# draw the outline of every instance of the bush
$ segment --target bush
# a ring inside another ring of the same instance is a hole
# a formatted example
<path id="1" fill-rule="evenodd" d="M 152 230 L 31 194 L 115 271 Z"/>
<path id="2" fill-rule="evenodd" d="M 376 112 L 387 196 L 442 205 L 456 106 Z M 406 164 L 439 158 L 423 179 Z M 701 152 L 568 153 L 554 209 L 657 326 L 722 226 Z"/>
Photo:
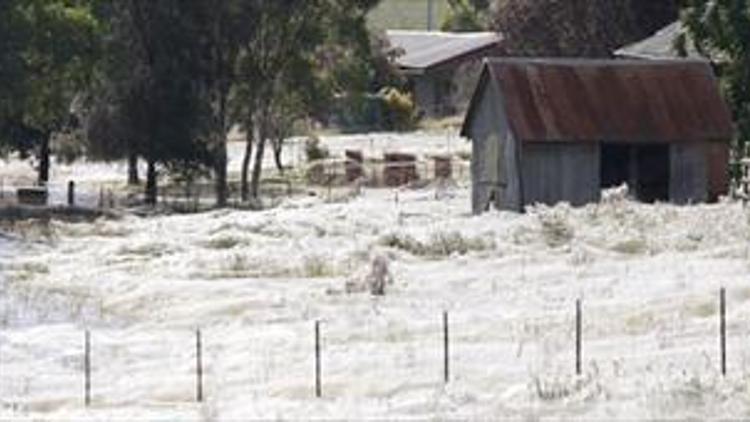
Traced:
<path id="1" fill-rule="evenodd" d="M 430 239 L 425 242 L 416 239 L 410 235 L 393 233 L 383 236 L 378 243 L 383 246 L 402 250 L 417 256 L 436 258 L 451 256 L 455 254 L 464 255 L 473 252 L 478 252 L 495 249 L 496 245 L 491 239 L 484 239 L 480 237 L 466 237 L 457 231 L 445 232 L 439 231 L 431 234 Z"/>
<path id="2" fill-rule="evenodd" d="M 408 131 L 416 128 L 418 121 L 416 107 L 411 94 L 403 92 L 394 87 L 386 87 L 379 93 L 384 111 L 384 125 L 386 129 L 400 131 Z"/>
<path id="3" fill-rule="evenodd" d="M 76 133 L 59 133 L 54 136 L 53 143 L 53 151 L 59 161 L 65 164 L 71 164 L 86 154 L 84 143 Z"/>
<path id="4" fill-rule="evenodd" d="M 315 161 L 327 158 L 330 156 L 330 153 L 326 147 L 321 146 L 321 142 L 319 138 L 314 135 L 306 140 L 305 145 L 305 151 L 306 157 L 308 162 Z"/>

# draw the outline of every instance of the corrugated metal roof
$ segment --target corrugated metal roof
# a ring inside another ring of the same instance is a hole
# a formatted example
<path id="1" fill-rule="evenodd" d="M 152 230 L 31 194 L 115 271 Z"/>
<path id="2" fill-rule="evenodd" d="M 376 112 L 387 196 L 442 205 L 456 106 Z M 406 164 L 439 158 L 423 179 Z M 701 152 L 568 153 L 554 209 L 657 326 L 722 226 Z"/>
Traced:
<path id="1" fill-rule="evenodd" d="M 453 33 L 433 31 L 389 30 L 385 33 L 392 47 L 401 49 L 403 54 L 396 59 L 396 64 L 406 69 L 425 69 L 475 51 L 491 47 L 499 44 L 501 38 L 498 34 L 491 32 Z"/>
<path id="2" fill-rule="evenodd" d="M 615 56 L 624 58 L 645 59 L 660 59 L 679 58 L 680 56 L 674 47 L 674 43 L 679 34 L 686 30 L 681 23 L 677 21 L 661 29 L 651 36 L 645 39 L 621 48 L 614 52 Z M 691 42 L 686 42 L 687 57 L 697 59 L 702 58 Z"/>
<path id="3" fill-rule="evenodd" d="M 536 59 L 498 59 L 486 61 L 484 73 L 478 89 L 487 89 L 488 75 L 495 80 L 501 92 L 510 126 L 517 138 L 527 141 L 681 142 L 732 139 L 733 126 L 728 108 L 719 93 L 718 87 L 710 65 L 705 61 L 685 60 L 675 61 Z M 470 107 L 462 133 L 467 134 L 474 107 Z"/>

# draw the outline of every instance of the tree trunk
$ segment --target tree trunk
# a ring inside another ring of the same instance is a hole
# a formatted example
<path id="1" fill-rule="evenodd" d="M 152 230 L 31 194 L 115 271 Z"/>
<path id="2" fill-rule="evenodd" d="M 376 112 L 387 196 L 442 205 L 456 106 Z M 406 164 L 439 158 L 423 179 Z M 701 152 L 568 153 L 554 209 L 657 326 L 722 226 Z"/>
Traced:
<path id="1" fill-rule="evenodd" d="M 263 120 L 260 125 L 259 135 L 255 157 L 251 183 L 251 197 L 257 199 L 259 196 L 259 186 L 262 169 L 266 139 L 266 131 L 265 129 L 266 125 Z"/>
<path id="2" fill-rule="evenodd" d="M 248 176 L 250 161 L 252 156 L 253 148 L 253 141 L 254 135 L 252 127 L 247 129 L 246 138 L 246 145 L 245 152 L 243 158 L 241 172 L 241 200 L 245 203 L 249 198 L 249 193 Z"/>
<path id="3" fill-rule="evenodd" d="M 284 168 L 282 160 L 283 143 L 283 139 L 278 139 L 273 142 L 273 149 L 275 165 L 279 172 L 283 175 L 284 171 Z"/>
<path id="4" fill-rule="evenodd" d="M 156 167 L 155 163 L 153 159 L 149 159 L 147 163 L 147 177 L 145 195 L 146 204 L 153 206 L 157 205 L 157 176 Z"/>
<path id="5" fill-rule="evenodd" d="M 132 186 L 137 185 L 140 183 L 138 171 L 138 157 L 136 153 L 130 153 L 128 157 L 128 185 Z"/>
<path id="6" fill-rule="evenodd" d="M 217 148 L 217 153 L 216 153 L 214 170 L 216 179 L 216 206 L 220 208 L 226 207 L 228 198 L 227 175 L 227 149 L 226 140 L 222 129 L 222 136 L 216 140 Z"/>
<path id="7" fill-rule="evenodd" d="M 51 133 L 45 133 L 43 137 L 39 152 L 39 160 L 40 160 L 38 172 L 38 184 L 42 186 L 46 185 L 49 180 L 50 154 L 50 141 Z"/>

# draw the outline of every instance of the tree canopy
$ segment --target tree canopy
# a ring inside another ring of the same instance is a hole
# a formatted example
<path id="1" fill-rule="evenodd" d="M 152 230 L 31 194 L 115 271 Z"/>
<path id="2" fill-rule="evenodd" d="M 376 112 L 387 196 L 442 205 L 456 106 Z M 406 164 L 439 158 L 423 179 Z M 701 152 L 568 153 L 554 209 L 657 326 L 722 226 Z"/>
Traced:
<path id="1" fill-rule="evenodd" d="M 719 1 L 697 0 L 683 0 L 682 21 L 688 31 L 677 40 L 678 48 L 684 52 L 688 40 L 694 43 L 697 50 L 716 64 L 720 74 L 721 86 L 732 110 L 738 131 L 736 146 L 738 155 L 747 155 L 747 146 L 750 139 L 750 0 L 729 0 Z"/>
<path id="2" fill-rule="evenodd" d="M 678 15 L 678 6 L 676 0 L 508 0 L 498 0 L 492 16 L 492 27 L 505 37 L 507 47 L 512 53 L 520 55 L 605 57 L 609 57 L 614 49 L 643 38 L 677 19 Z"/>
<path id="3" fill-rule="evenodd" d="M 91 3 L 87 1 L 7 0 L 0 7 L 0 47 L 2 54 L 0 74 L 0 144 L 7 150 L 17 150 L 24 154 L 35 149 L 39 158 L 39 183 L 45 183 L 48 179 L 50 138 L 55 131 L 60 130 L 71 123 L 71 105 L 78 92 L 88 83 L 97 52 L 98 24 L 92 13 Z"/>

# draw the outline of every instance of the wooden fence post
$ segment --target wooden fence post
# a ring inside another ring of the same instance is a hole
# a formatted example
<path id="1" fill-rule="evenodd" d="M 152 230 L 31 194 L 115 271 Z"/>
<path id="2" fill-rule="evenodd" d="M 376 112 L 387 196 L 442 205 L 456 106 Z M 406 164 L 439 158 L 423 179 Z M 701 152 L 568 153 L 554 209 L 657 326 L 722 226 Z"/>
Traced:
<path id="1" fill-rule="evenodd" d="M 89 330 L 85 330 L 85 342 L 84 347 L 85 351 L 84 360 L 84 398 L 85 406 L 89 407 L 91 403 L 91 349 L 90 334 Z"/>
<path id="2" fill-rule="evenodd" d="M 67 198 L 67 202 L 68 206 L 74 206 L 75 204 L 75 182 L 71 180 L 68 183 Z"/>
<path id="3" fill-rule="evenodd" d="M 321 355 L 320 332 L 320 321 L 316 321 L 315 324 L 315 387 L 316 397 L 319 398 L 322 396 L 321 363 Z"/>
<path id="4" fill-rule="evenodd" d="M 725 288 L 722 287 L 720 290 L 720 352 L 721 370 L 722 376 L 726 376 L 726 301 Z"/>
<path id="5" fill-rule="evenodd" d="M 582 318 L 581 299 L 577 299 L 576 302 L 576 374 L 579 375 L 581 374 L 582 346 Z"/>
<path id="6" fill-rule="evenodd" d="M 443 315 L 443 340 L 444 370 L 444 382 L 447 384 L 450 378 L 449 365 L 449 329 L 448 312 L 444 310 Z"/>
<path id="7" fill-rule="evenodd" d="M 199 328 L 196 331 L 196 402 L 203 402 L 203 375 L 202 352 L 202 343 L 201 332 Z"/>

